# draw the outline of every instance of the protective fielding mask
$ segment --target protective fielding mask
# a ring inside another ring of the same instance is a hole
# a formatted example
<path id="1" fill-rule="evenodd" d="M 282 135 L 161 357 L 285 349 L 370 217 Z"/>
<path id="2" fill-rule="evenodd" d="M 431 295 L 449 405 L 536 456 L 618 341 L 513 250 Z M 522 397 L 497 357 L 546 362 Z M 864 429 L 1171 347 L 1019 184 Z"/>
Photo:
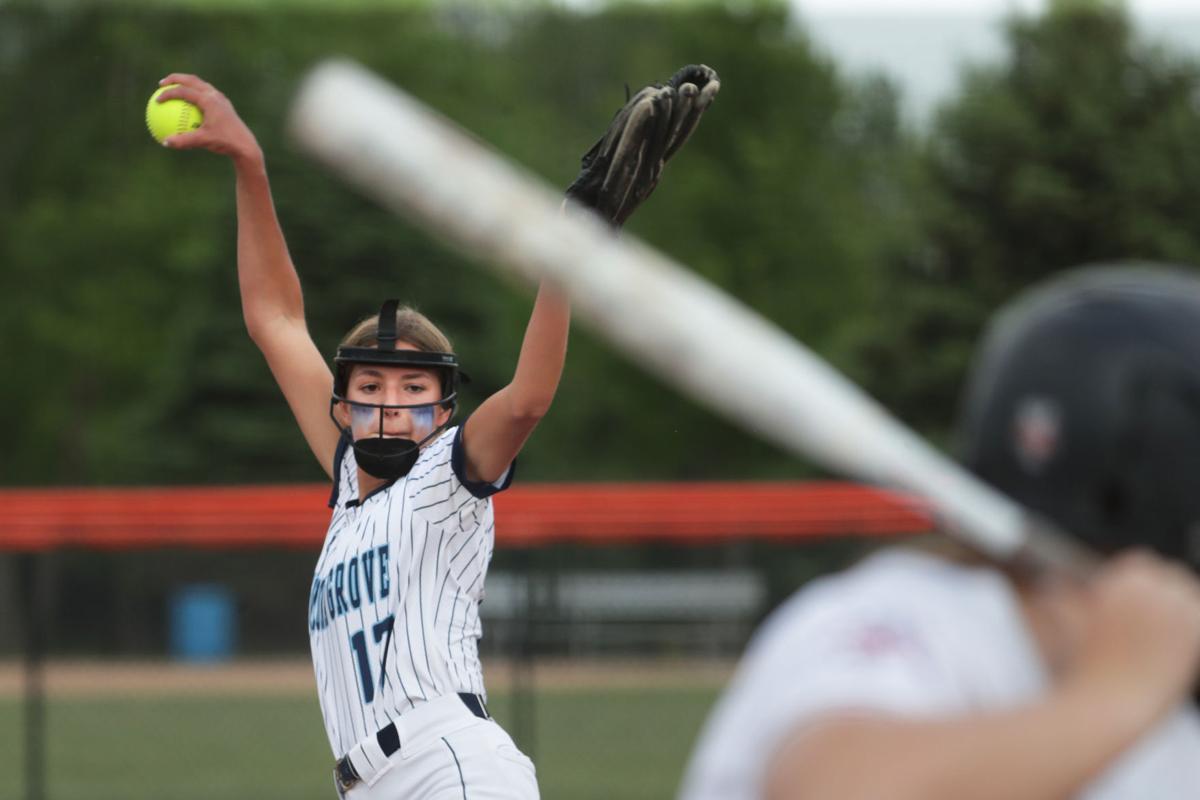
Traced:
<path id="1" fill-rule="evenodd" d="M 418 460 L 420 448 L 430 441 L 448 424 L 456 405 L 459 381 L 466 378 L 459 372 L 457 357 L 452 353 L 397 348 L 397 300 L 388 300 L 382 305 L 377 326 L 377 346 L 339 346 L 334 362 L 335 382 L 329 413 L 343 433 L 350 437 L 358 465 L 375 478 L 394 480 L 407 474 Z M 368 364 L 386 367 L 415 367 L 433 370 L 445 379 L 441 381 L 444 396 L 438 401 L 408 405 L 373 404 L 347 400 L 349 377 L 354 364 Z M 386 418 L 406 413 L 410 416 L 408 428 L 413 438 L 388 437 L 384 435 Z M 342 428 L 333 411 L 338 402 L 345 403 L 350 410 L 350 427 Z M 441 426 L 435 424 L 436 409 L 447 408 L 451 413 Z"/>
<path id="2" fill-rule="evenodd" d="M 394 480 L 407 474 L 417 461 L 421 447 L 437 435 L 441 428 L 434 425 L 435 409 L 446 401 L 414 405 L 384 405 L 345 401 L 350 408 L 352 445 L 358 466 L 374 477 L 386 480 Z M 385 437 L 384 422 L 388 416 L 405 412 L 409 414 L 413 438 Z"/>

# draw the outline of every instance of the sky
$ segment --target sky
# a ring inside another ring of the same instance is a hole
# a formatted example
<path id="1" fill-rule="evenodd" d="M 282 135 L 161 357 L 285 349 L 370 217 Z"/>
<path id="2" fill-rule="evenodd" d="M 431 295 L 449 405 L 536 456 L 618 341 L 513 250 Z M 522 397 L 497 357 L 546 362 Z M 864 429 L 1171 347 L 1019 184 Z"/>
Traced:
<path id="1" fill-rule="evenodd" d="M 1001 59 L 1004 52 L 1000 23 L 1009 11 L 1037 12 L 1046 6 L 1042 0 L 791 0 L 798 20 L 819 48 L 824 49 L 850 75 L 881 71 L 900 87 L 906 117 L 918 126 L 928 120 L 936 105 L 954 94 L 961 63 L 985 63 Z M 1200 0 L 1125 0 L 1141 33 L 1174 48 L 1188 50 L 1200 60 Z"/>
<path id="2" fill-rule="evenodd" d="M 877 14 L 922 15 L 952 13 L 965 16 L 996 16 L 1014 8 L 1025 11 L 1038 10 L 1045 7 L 1044 0 L 791 0 L 793 6 L 803 13 L 840 14 Z M 1186 13 L 1200 16 L 1200 4 L 1195 0 L 1126 0 L 1126 6 L 1136 14 Z"/>

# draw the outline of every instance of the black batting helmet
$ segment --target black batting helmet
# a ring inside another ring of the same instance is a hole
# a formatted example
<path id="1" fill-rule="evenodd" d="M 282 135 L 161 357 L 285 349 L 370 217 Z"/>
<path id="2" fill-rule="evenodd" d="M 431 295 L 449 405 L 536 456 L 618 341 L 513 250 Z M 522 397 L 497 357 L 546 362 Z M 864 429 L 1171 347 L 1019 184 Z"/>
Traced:
<path id="1" fill-rule="evenodd" d="M 959 442 L 962 461 L 987 483 L 1048 518 L 1102 553 L 1140 544 L 1200 566 L 1200 278 L 1191 270 L 1145 264 L 1094 266 L 1070 272 L 1026 293 L 995 317 L 976 359 L 960 417 Z"/>

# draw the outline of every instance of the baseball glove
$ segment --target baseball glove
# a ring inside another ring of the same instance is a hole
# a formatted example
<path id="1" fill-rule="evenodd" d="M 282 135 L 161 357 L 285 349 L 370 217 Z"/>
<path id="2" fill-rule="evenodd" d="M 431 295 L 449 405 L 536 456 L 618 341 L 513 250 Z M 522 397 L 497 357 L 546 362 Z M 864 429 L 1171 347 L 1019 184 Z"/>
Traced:
<path id="1" fill-rule="evenodd" d="M 687 140 L 719 90 L 720 82 L 716 71 L 704 65 L 688 65 L 677 71 L 664 85 L 654 84 L 640 90 L 617 112 L 605 133 L 583 156 L 581 172 L 565 193 L 568 198 L 593 209 L 618 228 L 655 189 L 665 164 Z"/>

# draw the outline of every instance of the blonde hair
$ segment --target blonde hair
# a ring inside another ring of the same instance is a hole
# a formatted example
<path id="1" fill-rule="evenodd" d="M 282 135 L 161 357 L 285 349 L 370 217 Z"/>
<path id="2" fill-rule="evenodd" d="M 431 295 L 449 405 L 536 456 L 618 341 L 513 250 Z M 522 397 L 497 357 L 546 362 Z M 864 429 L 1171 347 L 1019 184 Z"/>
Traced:
<path id="1" fill-rule="evenodd" d="M 453 353 L 452 343 L 431 320 L 414 308 L 407 306 L 400 306 L 396 313 L 396 330 L 397 340 L 408 343 L 420 351 Z M 361 320 L 342 339 L 339 346 L 358 347 L 378 347 L 378 315 L 372 315 Z"/>
<path id="2" fill-rule="evenodd" d="M 907 541 L 902 545 L 918 551 L 936 556 L 958 565 L 970 568 L 988 568 L 993 569 L 1005 576 L 1010 582 L 1020 588 L 1028 585 L 1037 579 L 1038 573 L 1031 565 L 1017 561 L 1004 563 L 991 558 L 944 533 L 934 532 Z"/>

